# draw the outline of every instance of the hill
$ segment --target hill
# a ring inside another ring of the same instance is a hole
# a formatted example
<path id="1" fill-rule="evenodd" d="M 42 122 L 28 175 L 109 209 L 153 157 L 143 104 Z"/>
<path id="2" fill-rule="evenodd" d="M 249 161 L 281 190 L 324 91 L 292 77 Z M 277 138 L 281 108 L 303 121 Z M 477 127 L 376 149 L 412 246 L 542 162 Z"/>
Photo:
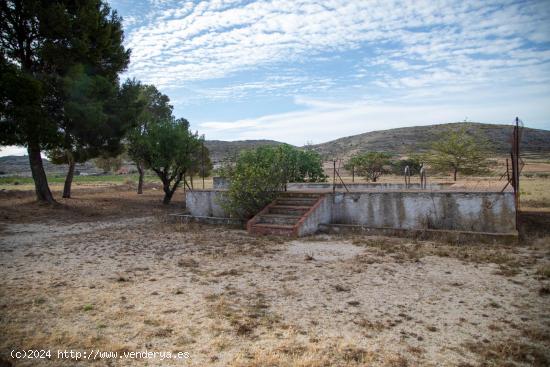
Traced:
<path id="1" fill-rule="evenodd" d="M 234 159 L 241 150 L 252 149 L 260 146 L 271 145 L 278 145 L 284 143 L 272 140 L 252 140 L 232 141 L 210 140 L 206 140 L 205 145 L 209 150 L 211 159 L 215 166 L 216 167 L 228 160 Z"/>
<path id="2" fill-rule="evenodd" d="M 28 156 L 7 156 L 3 157 L 0 157 L 0 175 L 32 176 L 31 175 Z M 46 173 L 50 175 L 65 175 L 67 171 L 67 165 L 55 165 L 44 158 L 43 163 Z M 82 164 L 76 164 L 75 169 L 76 174 L 100 174 L 102 171 L 94 165 L 92 161 L 88 161 Z"/>
<path id="3" fill-rule="evenodd" d="M 242 150 L 254 148 L 265 145 L 277 145 L 283 143 L 271 140 L 255 140 L 233 141 L 207 140 L 204 145 L 209 149 L 211 159 L 217 169 L 225 160 L 232 159 Z M 6 156 L 0 158 L 0 175 L 8 175 L 29 176 L 31 175 L 28 156 Z M 57 165 L 53 164 L 44 158 L 43 162 L 46 173 L 52 175 L 65 175 L 67 171 L 67 165 Z M 75 170 L 81 174 L 98 174 L 103 171 L 96 167 L 91 160 L 83 164 L 77 164 Z M 122 165 L 130 171 L 135 171 L 134 163 L 126 160 Z"/>
<path id="4" fill-rule="evenodd" d="M 513 127 L 509 125 L 499 125 L 475 123 L 455 123 L 408 127 L 376 131 L 341 138 L 321 144 L 313 145 L 313 149 L 318 152 L 326 159 L 345 158 L 357 153 L 371 150 L 389 152 L 399 154 L 404 154 L 426 150 L 430 143 L 439 138 L 439 136 L 450 128 L 466 128 L 466 132 L 476 137 L 484 138 L 491 143 L 490 149 L 496 154 L 507 154 L 510 149 L 510 138 Z M 550 154 L 550 131 L 538 129 L 524 128 L 521 148 L 523 153 Z"/>
<path id="5" fill-rule="evenodd" d="M 391 152 L 397 154 L 405 154 L 424 150 L 444 132 L 451 128 L 465 127 L 468 133 L 474 136 L 483 138 L 490 142 L 491 148 L 495 155 L 503 155 L 509 153 L 512 125 L 499 125 L 475 123 L 455 123 L 408 127 L 370 132 L 337 139 L 310 147 L 320 153 L 326 161 L 335 158 L 346 158 L 356 153 L 370 150 Z M 233 159 L 242 149 L 250 149 L 266 145 L 277 145 L 283 143 L 272 140 L 254 140 L 232 141 L 207 140 L 204 145 L 209 149 L 212 162 L 217 169 L 225 161 Z M 522 154 L 550 155 L 550 131 L 538 129 L 525 128 L 523 132 L 522 147 Z M 15 175 L 31 175 L 27 156 L 8 156 L 0 158 L 0 174 Z M 65 165 L 54 165 L 44 159 L 45 170 L 49 174 L 63 174 L 67 171 Z M 90 174 L 102 172 L 90 161 L 76 167 L 81 174 Z M 133 168 L 132 162 L 125 162 L 126 166 Z"/>

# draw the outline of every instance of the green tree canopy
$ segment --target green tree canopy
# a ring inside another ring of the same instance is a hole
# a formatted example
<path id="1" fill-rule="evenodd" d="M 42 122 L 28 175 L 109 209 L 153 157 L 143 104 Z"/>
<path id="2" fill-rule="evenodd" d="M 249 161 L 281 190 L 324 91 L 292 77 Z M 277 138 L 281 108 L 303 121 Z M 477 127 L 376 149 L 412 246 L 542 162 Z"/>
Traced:
<path id="1" fill-rule="evenodd" d="M 487 171 L 487 151 L 489 143 L 479 138 L 475 138 L 467 133 L 466 129 L 462 128 L 460 129 L 450 130 L 442 134 L 439 140 L 435 141 L 431 146 L 431 152 L 426 155 L 426 159 L 432 169 L 442 172 L 452 172 L 454 181 L 456 181 L 458 172 L 466 175 L 483 173 Z"/>
<path id="2" fill-rule="evenodd" d="M 358 175 L 365 177 L 366 180 L 376 182 L 380 176 L 388 172 L 388 168 L 391 164 L 392 155 L 389 153 L 372 151 L 374 152 L 368 152 L 356 155 L 349 159 L 344 166 L 348 171 L 353 167 Z"/>
<path id="3" fill-rule="evenodd" d="M 287 183 L 292 182 L 314 182 L 325 181 L 326 177 L 322 169 L 322 163 L 318 154 L 312 151 L 303 151 L 286 144 L 275 146 L 264 146 L 251 150 L 245 150 L 240 153 L 234 166 L 225 168 L 223 172 L 229 178 L 230 182 L 227 198 L 222 204 L 232 215 L 239 217 L 246 218 L 255 214 L 262 208 L 274 199 L 279 192 L 285 190 Z"/>
<path id="4" fill-rule="evenodd" d="M 130 52 L 124 48 L 121 18 L 102 0 L 87 0 L 77 1 L 5 0 L 0 2 L 0 70 L 0 99 L 2 103 L 0 107 L 0 145 L 22 145 L 27 147 L 38 200 L 53 202 L 42 163 L 41 151 L 59 149 L 71 151 L 74 146 L 98 146 L 98 137 L 112 136 L 111 143 L 117 138 L 116 130 L 125 128 L 117 124 L 114 99 L 118 89 L 118 74 L 128 66 Z"/>
<path id="5" fill-rule="evenodd" d="M 163 183 L 163 188 L 165 195 L 163 201 L 164 204 L 169 204 L 174 193 L 182 181 L 186 184 L 186 177 L 197 164 L 198 153 L 201 148 L 201 142 L 197 133 L 192 133 L 189 128 L 189 122 L 184 119 L 172 119 L 159 121 L 148 125 L 147 130 L 140 133 L 134 132 L 135 135 L 131 137 L 131 150 L 135 158 L 144 163 L 145 167 L 154 171 Z"/>
<path id="6" fill-rule="evenodd" d="M 423 160 L 421 156 L 414 154 L 410 154 L 407 158 L 395 160 L 391 164 L 392 173 L 396 175 L 403 175 L 406 166 L 408 166 L 410 170 L 410 175 L 418 175 L 422 166 Z"/>
<path id="7" fill-rule="evenodd" d="M 139 175 L 137 193 L 142 195 L 145 170 L 145 162 L 141 159 L 146 152 L 140 150 L 145 147 L 139 143 L 141 138 L 149 133 L 149 127 L 161 121 L 167 121 L 172 119 L 172 115 L 173 107 L 170 103 L 169 97 L 163 94 L 153 85 L 143 85 L 138 83 L 136 87 L 138 94 L 137 100 L 138 106 L 134 109 L 135 113 L 131 115 L 134 120 L 134 126 L 130 131 L 128 135 L 129 146 L 128 147 L 128 153 L 130 157 L 136 164 Z"/>

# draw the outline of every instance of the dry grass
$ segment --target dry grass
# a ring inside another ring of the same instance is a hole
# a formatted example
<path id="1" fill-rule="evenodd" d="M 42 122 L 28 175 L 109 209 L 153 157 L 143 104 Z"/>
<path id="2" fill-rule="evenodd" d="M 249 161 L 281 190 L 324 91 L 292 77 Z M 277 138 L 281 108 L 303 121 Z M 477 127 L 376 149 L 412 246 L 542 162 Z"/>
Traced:
<path id="1" fill-rule="evenodd" d="M 290 337 L 273 348 L 253 348 L 242 351 L 228 365 L 234 367 L 262 367 L 269 366 L 292 367 L 321 367 L 340 366 L 344 367 L 363 366 L 404 367 L 409 366 L 409 361 L 403 356 L 382 350 L 371 350 L 358 346 L 355 342 L 341 340 L 322 343 L 307 343 L 301 342 L 294 337 Z"/>
<path id="2" fill-rule="evenodd" d="M 545 178 L 523 178 L 520 183 L 521 190 L 520 191 L 521 205 L 523 210 L 528 210 L 533 209 L 542 210 L 540 209 L 550 210 L 550 177 Z"/>
<path id="3" fill-rule="evenodd" d="M 47 219 L 48 208 L 37 207 L 18 197 L 0 205 L 9 218 L 1 223 L 0 252 L 0 358 L 6 359 L 10 348 L 99 349 L 108 351 L 163 350 L 190 352 L 192 366 L 334 366 L 504 365 L 508 363 L 545 363 L 548 359 L 547 305 L 550 282 L 547 266 L 550 261 L 550 240 L 541 237 L 524 246 L 455 245 L 446 243 L 381 237 L 341 236 L 316 236 L 300 242 L 268 237 L 253 238 L 240 229 L 165 222 L 166 208 L 154 205 L 162 195 L 153 191 L 137 199 L 131 191 L 86 192 Z M 122 362 L 96 361 L 89 365 L 158 365 L 160 361 L 135 360 Z M 50 365 L 43 361 L 22 362 L 17 365 Z M 75 362 L 54 360 L 55 365 L 70 366 Z M 17 221 L 36 209 L 37 215 Z M 163 365 L 182 365 L 167 360 Z"/>
<path id="4" fill-rule="evenodd" d="M 547 367 L 550 363 L 547 346 L 534 345 L 528 342 L 524 342 L 513 339 L 508 339 L 501 341 L 495 341 L 483 344 L 477 343 L 468 343 L 465 345 L 468 350 L 478 356 L 480 365 L 485 366 L 514 366 L 518 364 L 536 367 Z"/>
<path id="5" fill-rule="evenodd" d="M 416 262 L 423 258 L 430 256 L 436 256 L 457 259 L 468 263 L 485 264 L 494 264 L 498 265 L 497 273 L 506 276 L 514 276 L 518 274 L 523 267 L 533 265 L 537 260 L 520 256 L 518 247 L 514 246 L 497 245 L 469 244 L 460 244 L 456 245 L 430 241 L 411 241 L 397 238 L 379 237 L 362 237 L 352 237 L 351 240 L 354 245 L 366 247 L 373 250 L 369 252 L 370 253 L 359 256 L 357 260 L 367 263 L 383 262 L 390 258 L 394 261 L 399 263 L 404 262 Z"/>

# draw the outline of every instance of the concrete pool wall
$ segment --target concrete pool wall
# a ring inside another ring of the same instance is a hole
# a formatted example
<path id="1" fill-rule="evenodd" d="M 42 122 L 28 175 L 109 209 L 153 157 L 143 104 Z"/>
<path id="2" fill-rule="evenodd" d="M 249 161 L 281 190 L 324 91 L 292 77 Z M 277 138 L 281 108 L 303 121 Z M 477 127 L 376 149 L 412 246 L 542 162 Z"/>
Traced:
<path id="1" fill-rule="evenodd" d="M 310 233 L 320 224 L 344 224 L 355 225 L 371 228 L 385 228 L 419 230 L 430 229 L 493 233 L 514 233 L 516 229 L 516 218 L 513 192 L 488 192 L 401 190 L 376 190 L 368 191 L 324 193 L 326 199 L 314 214 L 314 218 L 306 222 Z M 201 190 L 188 192 L 186 196 L 186 207 L 189 214 L 198 217 L 229 217 L 220 204 L 225 194 L 224 190 Z"/>

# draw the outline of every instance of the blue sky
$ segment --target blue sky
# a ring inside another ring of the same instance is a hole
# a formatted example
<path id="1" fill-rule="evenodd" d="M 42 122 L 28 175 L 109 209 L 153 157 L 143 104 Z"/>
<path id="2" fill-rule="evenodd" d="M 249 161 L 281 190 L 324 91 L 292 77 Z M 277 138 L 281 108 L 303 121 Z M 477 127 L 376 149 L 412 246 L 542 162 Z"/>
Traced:
<path id="1" fill-rule="evenodd" d="M 403 1 L 380 0 L 278 1 L 233 1 L 110 0 L 111 5 L 124 17 L 125 45 L 132 49 L 131 65 L 123 77 L 134 77 L 145 83 L 154 84 L 172 100 L 177 117 L 187 117 L 194 129 L 206 134 L 207 139 L 273 139 L 300 145 L 310 142 L 317 143 L 363 132 L 405 126 L 462 121 L 466 120 L 489 123 L 511 123 L 517 114 L 529 127 L 550 129 L 550 1 L 485 0 L 481 1 L 433 0 Z"/>

